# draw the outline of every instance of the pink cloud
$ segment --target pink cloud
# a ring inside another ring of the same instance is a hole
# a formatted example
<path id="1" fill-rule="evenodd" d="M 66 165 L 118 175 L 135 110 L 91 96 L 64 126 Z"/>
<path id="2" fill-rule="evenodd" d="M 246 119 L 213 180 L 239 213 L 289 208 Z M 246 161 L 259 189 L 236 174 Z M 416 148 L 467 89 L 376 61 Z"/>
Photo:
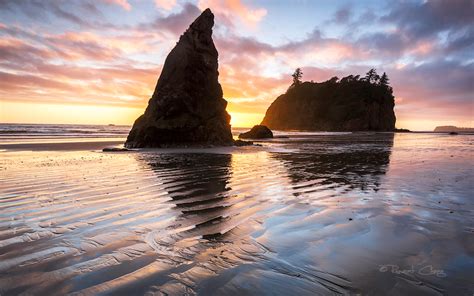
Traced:
<path id="1" fill-rule="evenodd" d="M 176 4 L 176 0 L 154 0 L 155 4 L 158 8 L 162 8 L 166 10 L 171 10 Z"/>
<path id="2" fill-rule="evenodd" d="M 113 4 L 117 5 L 128 11 L 131 10 L 131 6 L 128 2 L 127 0 L 104 0 L 106 3 Z"/>
<path id="3" fill-rule="evenodd" d="M 264 8 L 253 8 L 246 5 L 240 0 L 200 0 L 198 3 L 198 7 L 202 10 L 209 8 L 215 13 L 223 16 L 227 19 L 232 19 L 236 15 L 238 16 L 239 20 L 249 27 L 253 27 L 259 23 L 267 14 L 267 10 Z"/>

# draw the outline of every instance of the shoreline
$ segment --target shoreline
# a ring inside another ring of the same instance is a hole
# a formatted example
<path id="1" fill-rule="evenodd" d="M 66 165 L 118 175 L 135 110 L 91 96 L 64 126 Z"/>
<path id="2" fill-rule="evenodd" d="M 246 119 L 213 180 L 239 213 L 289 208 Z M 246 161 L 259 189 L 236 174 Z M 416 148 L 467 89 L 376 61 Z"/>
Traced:
<path id="1" fill-rule="evenodd" d="M 419 131 L 403 132 L 388 132 L 372 131 L 350 132 L 322 132 L 300 131 L 274 131 L 278 134 L 272 139 L 256 139 L 252 140 L 256 145 L 247 146 L 247 149 L 241 149 L 246 146 L 219 146 L 203 147 L 199 146 L 179 147 L 148 148 L 134 149 L 122 152 L 144 152 L 157 151 L 165 153 L 170 152 L 203 153 L 213 151 L 209 153 L 231 153 L 239 151 L 258 150 L 258 146 L 264 142 L 277 144 L 286 139 L 290 141 L 302 138 L 314 138 L 341 135 L 339 136 L 349 135 L 358 136 L 384 134 L 427 134 L 453 136 L 445 132 L 423 132 Z M 126 138 L 119 138 L 115 139 L 105 138 L 89 138 L 77 137 L 77 138 L 57 139 L 51 138 L 36 142 L 0 142 L 0 152 L 13 151 L 72 151 L 101 150 L 105 148 L 123 148 Z M 464 132 L 460 132 L 455 136 L 466 136 L 473 135 L 474 133 Z M 119 151 L 104 151 L 107 153 L 116 153 Z"/>
<path id="2" fill-rule="evenodd" d="M 102 152 L 106 154 L 129 153 L 151 153 L 155 152 L 166 153 L 207 153 L 222 154 L 245 153 L 261 151 L 267 151 L 269 147 L 264 147 L 256 145 L 242 146 L 235 146 L 191 147 L 177 147 L 155 148 L 140 148 L 121 151 L 101 151 L 105 148 L 123 148 L 124 141 L 117 141 L 89 141 L 67 142 L 53 142 L 23 143 L 0 144 L 0 152 L 42 152 L 46 151 L 53 152 L 58 151 L 62 152 L 73 151 L 95 151 Z"/>
<path id="3" fill-rule="evenodd" d="M 0 150 L 15 151 L 54 151 L 62 151 L 66 150 L 70 151 L 93 150 L 101 150 L 106 147 L 113 146 L 123 145 L 124 141 L 116 141 L 89 141 L 67 142 L 57 142 L 35 143 L 22 143 L 4 144 L 0 144 Z"/>

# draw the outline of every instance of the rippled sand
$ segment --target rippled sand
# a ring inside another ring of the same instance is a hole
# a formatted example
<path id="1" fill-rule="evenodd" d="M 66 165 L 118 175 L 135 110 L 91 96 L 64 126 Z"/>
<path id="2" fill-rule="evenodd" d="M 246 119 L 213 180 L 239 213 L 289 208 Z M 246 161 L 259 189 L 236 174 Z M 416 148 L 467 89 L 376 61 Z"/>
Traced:
<path id="1" fill-rule="evenodd" d="M 25 147 L 0 152 L 0 295 L 60 295 L 71 293 L 86 295 L 198 294 L 203 295 L 325 295 L 329 294 L 470 295 L 474 294 L 474 181 L 473 136 L 465 135 L 454 136 L 431 134 L 380 134 L 308 135 L 304 134 L 262 142 L 262 147 L 254 147 L 105 153 L 98 151 L 24 151 Z"/>

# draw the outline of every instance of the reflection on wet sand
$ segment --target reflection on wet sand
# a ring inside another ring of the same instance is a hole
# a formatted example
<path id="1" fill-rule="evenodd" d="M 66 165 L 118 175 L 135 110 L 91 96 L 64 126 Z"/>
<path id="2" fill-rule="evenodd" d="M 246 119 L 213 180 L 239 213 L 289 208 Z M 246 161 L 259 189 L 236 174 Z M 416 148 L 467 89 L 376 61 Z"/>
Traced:
<path id="1" fill-rule="evenodd" d="M 259 153 L 226 155 L 216 154 L 180 154 L 158 155 L 148 158 L 147 162 L 156 173 L 175 206 L 177 218 L 166 230 L 173 231 L 173 235 L 164 235 L 162 230 L 151 231 L 147 236 L 147 240 L 158 253 L 188 266 L 171 280 L 160 286 L 154 287 L 150 290 L 174 294 L 199 292 L 204 295 L 226 293 L 237 294 L 245 291 L 249 293 L 266 285 L 271 293 L 283 292 L 290 287 L 306 294 L 314 292 L 347 291 L 347 281 L 334 275 L 328 275 L 321 271 L 308 271 L 285 262 L 274 256 L 274 252 L 251 236 L 259 237 L 263 229 L 262 224 L 265 219 L 287 208 L 287 197 L 292 196 L 292 191 L 285 167 L 281 163 L 270 158 L 267 152 Z M 163 177 L 166 172 L 169 177 Z M 270 168 L 272 173 L 268 174 Z"/>
<path id="2" fill-rule="evenodd" d="M 474 273 L 474 206 L 471 199 L 473 169 L 469 146 L 473 139 L 469 136 L 452 138 L 428 135 L 351 134 L 304 136 L 266 141 L 263 148 L 238 149 L 229 154 L 220 154 L 213 150 L 191 153 L 150 151 L 146 152 L 109 154 L 84 151 L 66 152 L 15 152 L 4 153 L 2 160 L 5 175 L 0 198 L 0 295 L 30 294 L 59 295 L 75 292 L 84 295 L 198 294 L 203 295 L 244 294 L 275 295 L 299 294 L 305 295 L 350 294 L 472 294 Z"/>
<path id="3" fill-rule="evenodd" d="M 380 178 L 386 173 L 390 160 L 390 156 L 393 143 L 394 133 L 388 133 L 384 134 L 352 134 L 343 136 L 337 135 L 320 136 L 298 141 L 300 147 L 297 153 L 275 153 L 271 156 L 283 162 L 288 167 L 289 175 L 294 183 L 310 182 L 314 180 L 318 180 L 323 184 L 342 186 L 347 186 L 349 190 L 357 188 L 364 190 L 372 189 L 376 191 L 380 184 Z"/>
<path id="4" fill-rule="evenodd" d="M 161 183 L 164 189 L 172 200 L 172 202 L 181 213 L 176 220 L 180 227 L 188 230 L 180 233 L 180 239 L 185 239 L 186 237 L 209 236 L 225 233 L 225 229 L 221 226 L 228 216 L 226 210 L 229 206 L 228 199 L 231 197 L 226 194 L 230 189 L 227 185 L 231 176 L 230 168 L 232 155 L 226 154 L 165 154 L 151 159 L 147 162 L 160 179 L 156 180 Z M 165 177 L 162 172 L 170 171 L 174 172 Z"/>

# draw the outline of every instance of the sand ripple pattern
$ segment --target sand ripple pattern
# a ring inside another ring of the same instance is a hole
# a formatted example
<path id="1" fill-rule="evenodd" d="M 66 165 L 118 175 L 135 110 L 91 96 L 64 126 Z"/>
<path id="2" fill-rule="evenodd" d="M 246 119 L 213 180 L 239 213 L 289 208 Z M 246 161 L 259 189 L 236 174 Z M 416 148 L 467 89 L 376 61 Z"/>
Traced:
<path id="1" fill-rule="evenodd" d="M 240 268 L 247 264 L 256 266 L 273 265 L 270 272 L 308 282 L 301 287 L 309 292 L 314 290 L 344 292 L 351 284 L 345 279 L 316 270 L 310 272 L 273 258 L 273 252 L 247 235 L 261 227 L 265 215 L 290 207 L 284 198 L 316 188 L 318 181 L 293 186 L 285 177 L 287 172 L 283 164 L 264 152 L 248 154 L 160 154 L 152 153 L 108 154 L 89 152 L 63 153 L 54 158 L 41 152 L 38 157 L 23 161 L 13 153 L 5 157 L 0 208 L 0 270 L 1 274 L 0 287 L 2 295 L 27 294 L 58 294 L 75 293 L 83 295 L 118 292 L 140 294 L 147 293 L 198 294 L 200 284 L 226 270 Z M 235 289 L 234 285 L 227 285 L 228 293 Z"/>
<path id="2" fill-rule="evenodd" d="M 450 259 L 472 262 L 473 204 L 469 198 L 472 161 L 463 156 L 468 146 L 464 143 L 452 142 L 449 150 L 438 150 L 441 145 L 424 143 L 422 152 L 412 149 L 411 139 L 403 140 L 394 147 L 393 136 L 375 137 L 358 138 L 322 137 L 315 139 L 277 139 L 265 143 L 263 148 L 244 148 L 230 154 L 138 152 L 110 154 L 90 151 L 60 152 L 2 152 L 0 167 L 0 295 L 224 295 L 266 294 L 274 295 L 343 295 L 364 292 L 371 294 L 414 292 L 440 294 L 454 291 L 458 295 L 468 292 L 470 268 L 459 269 Z M 454 276 L 446 278 L 408 274 L 380 273 L 379 264 L 396 264 L 403 266 L 416 262 L 428 262 Z"/>

